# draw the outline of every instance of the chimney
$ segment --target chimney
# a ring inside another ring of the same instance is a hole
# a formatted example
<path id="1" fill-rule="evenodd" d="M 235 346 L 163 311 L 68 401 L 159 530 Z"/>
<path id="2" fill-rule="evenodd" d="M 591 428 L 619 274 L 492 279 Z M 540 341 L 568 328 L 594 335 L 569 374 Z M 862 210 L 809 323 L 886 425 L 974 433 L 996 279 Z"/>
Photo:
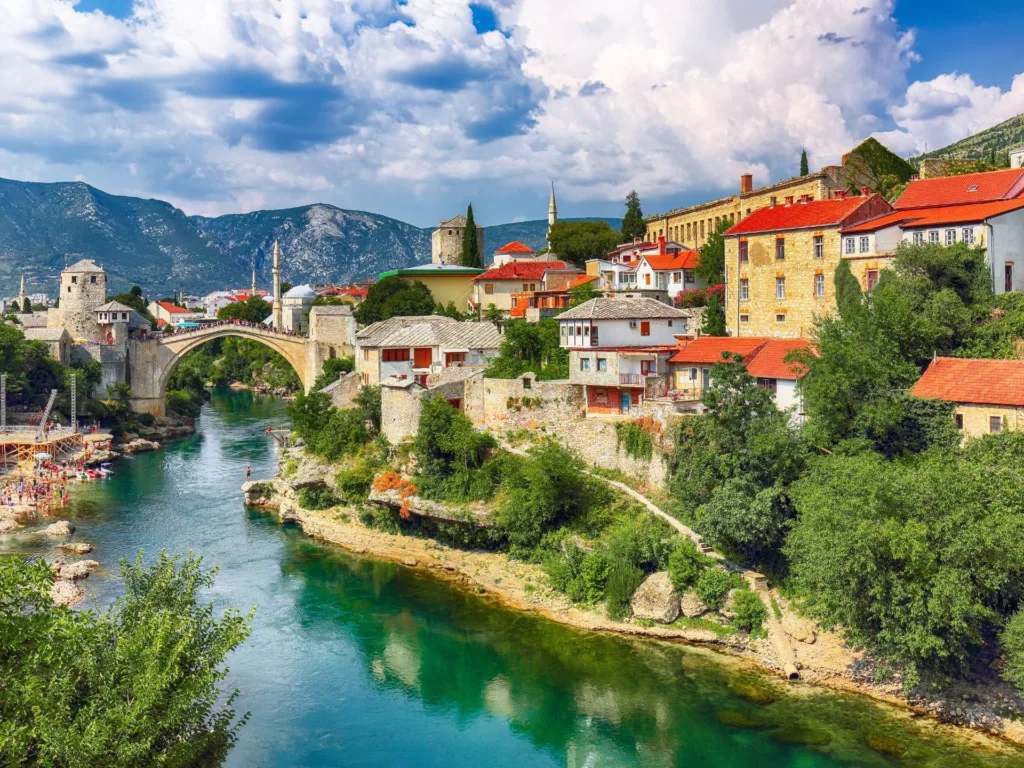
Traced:
<path id="1" fill-rule="evenodd" d="M 861 189 L 861 196 L 866 198 L 869 194 L 869 189 L 867 186 L 863 186 L 859 189 Z"/>
<path id="2" fill-rule="evenodd" d="M 658 241 L 658 255 L 665 255 L 666 251 L 666 236 L 659 236 Z"/>
<path id="3" fill-rule="evenodd" d="M 845 190 L 835 190 L 835 191 L 834 195 L 836 200 L 843 200 L 845 197 Z"/>
<path id="4" fill-rule="evenodd" d="M 920 180 L 920 176 L 915 174 L 914 176 L 913 174 L 911 181 L 918 181 Z"/>
<path id="5" fill-rule="evenodd" d="M 741 177 L 741 194 L 749 193 L 752 192 L 753 186 L 753 179 L 752 174 L 742 174 Z"/>
<path id="6" fill-rule="evenodd" d="M 785 204 L 788 206 L 792 205 L 794 201 L 794 197 L 792 196 L 786 196 L 785 200 Z"/>

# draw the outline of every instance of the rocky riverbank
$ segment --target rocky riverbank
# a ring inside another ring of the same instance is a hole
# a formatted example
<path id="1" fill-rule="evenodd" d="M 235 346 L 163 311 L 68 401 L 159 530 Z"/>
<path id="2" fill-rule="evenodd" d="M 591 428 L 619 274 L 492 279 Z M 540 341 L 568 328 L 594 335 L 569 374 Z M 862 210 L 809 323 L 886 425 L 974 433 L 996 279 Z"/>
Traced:
<path id="1" fill-rule="evenodd" d="M 574 606 L 565 596 L 547 587 L 547 578 L 540 567 L 512 560 L 500 553 L 457 549 L 431 539 L 387 533 L 364 525 L 357 510 L 343 507 L 315 511 L 301 508 L 297 498 L 300 487 L 330 482 L 337 470 L 295 448 L 282 453 L 279 464 L 286 470 L 272 480 L 247 482 L 243 487 L 247 506 L 274 512 L 281 522 L 295 522 L 308 535 L 358 554 L 398 562 L 490 597 L 514 609 L 530 611 L 582 630 L 610 632 L 699 645 L 725 653 L 784 677 L 788 659 L 780 658 L 778 647 L 767 639 L 750 638 L 746 633 L 724 633 L 713 628 L 718 616 L 709 617 L 688 593 L 676 606 L 652 580 L 641 599 L 639 616 L 624 622 L 611 620 L 601 611 Z M 882 682 L 875 667 L 861 650 L 848 647 L 838 635 L 824 631 L 792 610 L 784 599 L 773 593 L 773 614 L 768 618 L 788 640 L 803 682 L 862 695 L 920 716 L 1002 737 L 1016 744 L 1024 744 L 1024 726 L 1019 719 L 1024 703 L 1010 685 L 992 680 L 959 683 L 935 695 L 906 695 L 899 679 Z M 678 619 L 670 620 L 673 613 L 682 613 Z"/>

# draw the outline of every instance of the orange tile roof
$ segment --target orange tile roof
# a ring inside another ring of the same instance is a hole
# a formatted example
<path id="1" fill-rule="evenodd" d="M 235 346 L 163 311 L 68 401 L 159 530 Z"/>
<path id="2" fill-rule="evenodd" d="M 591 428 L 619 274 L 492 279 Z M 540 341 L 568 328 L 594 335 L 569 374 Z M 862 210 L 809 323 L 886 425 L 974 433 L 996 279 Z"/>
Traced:
<path id="1" fill-rule="evenodd" d="M 648 255 L 644 257 L 653 270 L 660 271 L 666 271 L 688 269 L 693 269 L 697 267 L 699 263 L 699 255 L 696 251 L 690 250 L 686 250 L 673 255 Z"/>
<path id="2" fill-rule="evenodd" d="M 842 233 L 870 232 L 894 224 L 899 224 L 902 229 L 910 229 L 933 226 L 982 222 L 991 217 L 1019 209 L 1024 208 L 1024 197 L 1015 199 L 961 205 L 941 206 L 904 210 L 847 228 L 843 229 Z"/>
<path id="3" fill-rule="evenodd" d="M 172 314 L 192 314 L 189 310 L 167 302 L 160 301 L 156 303 L 166 311 Z"/>
<path id="4" fill-rule="evenodd" d="M 842 199 L 821 200 L 762 208 L 754 212 L 723 233 L 727 236 L 776 231 L 840 225 L 847 217 L 876 196 L 872 195 L 865 197 L 846 197 Z"/>
<path id="5" fill-rule="evenodd" d="M 809 342 L 804 339 L 771 339 L 759 350 L 753 356 L 746 365 L 747 370 L 752 376 L 764 378 L 787 379 L 799 379 L 806 373 L 806 367 L 798 363 L 786 363 L 785 358 L 791 351 L 809 348 Z"/>
<path id="6" fill-rule="evenodd" d="M 931 363 L 911 390 L 911 394 L 917 397 L 943 400 L 949 402 L 1012 406 L 1024 406 L 1024 361 L 1015 360 L 968 359 L 939 357 Z"/>
<path id="7" fill-rule="evenodd" d="M 578 277 L 568 284 L 568 289 L 575 288 L 586 283 L 594 281 L 599 278 L 596 276 L 591 276 L 586 275 Z"/>
<path id="8" fill-rule="evenodd" d="M 1024 169 L 1017 168 L 1005 170 L 919 180 L 911 182 L 893 206 L 898 209 L 904 209 L 938 205 L 953 205 L 1011 199 L 1020 196 L 1024 189 Z"/>
<path id="9" fill-rule="evenodd" d="M 691 342 L 670 358 L 670 362 L 688 364 L 692 363 L 709 364 L 722 361 L 722 354 L 726 352 L 743 355 L 744 362 L 748 362 L 753 355 L 771 340 L 764 338 L 741 338 L 702 336 Z"/>
<path id="10" fill-rule="evenodd" d="M 490 269 L 474 278 L 476 281 L 487 280 L 526 279 L 539 280 L 543 278 L 545 272 L 550 269 L 566 269 L 566 263 L 559 261 L 525 261 L 523 262 L 510 262 L 499 267 Z"/>
<path id="11" fill-rule="evenodd" d="M 523 243 L 519 241 L 513 241 L 494 252 L 497 253 L 533 253 L 534 251 Z"/>

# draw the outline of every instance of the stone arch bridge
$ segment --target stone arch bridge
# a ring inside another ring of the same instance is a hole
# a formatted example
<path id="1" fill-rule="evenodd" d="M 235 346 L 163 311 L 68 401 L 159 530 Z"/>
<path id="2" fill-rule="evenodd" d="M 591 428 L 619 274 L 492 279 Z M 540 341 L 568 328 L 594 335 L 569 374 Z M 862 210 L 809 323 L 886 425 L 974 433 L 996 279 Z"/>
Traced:
<path id="1" fill-rule="evenodd" d="M 295 335 L 265 327 L 223 322 L 159 338 L 132 339 L 129 343 L 127 379 L 132 391 L 132 407 L 137 412 L 164 416 L 166 388 L 171 375 L 183 357 L 189 352 L 214 339 L 230 336 L 256 341 L 280 353 L 295 371 L 306 393 L 323 369 L 323 360 L 352 352 L 347 339 L 336 339 L 336 343 L 317 340 L 316 336 Z"/>

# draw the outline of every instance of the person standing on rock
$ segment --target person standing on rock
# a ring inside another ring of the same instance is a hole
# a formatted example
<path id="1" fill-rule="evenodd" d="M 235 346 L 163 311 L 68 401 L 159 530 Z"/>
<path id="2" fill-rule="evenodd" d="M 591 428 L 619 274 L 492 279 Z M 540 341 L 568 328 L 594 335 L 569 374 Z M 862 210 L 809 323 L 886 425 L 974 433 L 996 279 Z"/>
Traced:
<path id="1" fill-rule="evenodd" d="M 251 467 L 247 465 L 246 470 L 246 479 L 247 483 L 250 479 L 251 475 Z"/>

